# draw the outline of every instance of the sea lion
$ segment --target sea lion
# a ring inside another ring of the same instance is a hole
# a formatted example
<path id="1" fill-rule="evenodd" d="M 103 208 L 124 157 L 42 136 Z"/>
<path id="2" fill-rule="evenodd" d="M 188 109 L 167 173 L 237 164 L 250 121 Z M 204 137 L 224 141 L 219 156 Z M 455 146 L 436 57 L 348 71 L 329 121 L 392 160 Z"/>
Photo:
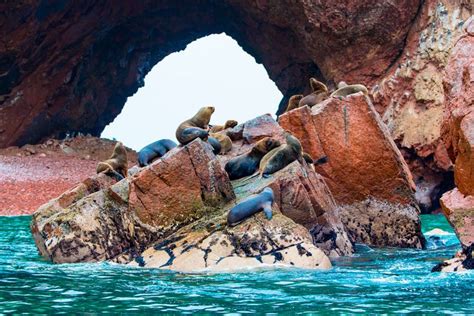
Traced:
<path id="1" fill-rule="evenodd" d="M 198 113 L 191 118 L 181 123 L 178 127 L 176 131 L 176 138 L 180 144 L 184 145 L 188 143 L 197 138 L 202 138 L 200 139 L 206 140 L 208 136 L 208 125 L 210 121 L 211 116 L 215 110 L 215 108 L 211 106 L 203 107 L 198 111 Z"/>
<path id="2" fill-rule="evenodd" d="M 232 141 L 229 136 L 219 133 L 210 133 L 209 136 L 218 140 L 221 146 L 220 154 L 224 154 L 228 152 L 232 149 Z"/>
<path id="3" fill-rule="evenodd" d="M 102 162 L 99 162 L 96 170 L 98 174 L 101 173 L 112 174 L 120 180 L 128 176 L 128 169 L 127 152 L 124 146 L 121 142 L 117 142 L 114 148 L 114 150 L 110 158 Z"/>
<path id="4" fill-rule="evenodd" d="M 296 160 L 303 162 L 303 153 L 301 144 L 297 138 L 290 133 L 291 132 L 286 131 L 285 134 L 286 144 L 275 148 L 265 155 L 260 162 L 259 171 L 261 176 L 265 177 L 278 171 L 282 169 L 288 165 L 292 162 Z"/>
<path id="5" fill-rule="evenodd" d="M 251 196 L 238 204 L 231 209 L 228 214 L 227 218 L 227 222 L 229 226 L 234 226 L 249 217 L 263 209 L 266 216 L 269 221 L 272 217 L 272 206 L 274 199 L 274 194 L 271 188 L 267 187 L 259 194 Z"/>
<path id="6" fill-rule="evenodd" d="M 216 133 L 226 129 L 228 128 L 232 128 L 238 125 L 238 122 L 235 120 L 227 120 L 225 123 L 225 125 L 214 125 L 210 128 L 210 132 L 212 133 Z"/>
<path id="7" fill-rule="evenodd" d="M 225 166 L 225 169 L 229 176 L 229 179 L 232 180 L 239 179 L 254 174 L 258 170 L 260 161 L 268 152 L 277 147 L 281 145 L 279 141 L 273 138 L 265 137 L 257 142 L 250 151 L 250 152 L 233 158 L 228 161 Z"/>
<path id="8" fill-rule="evenodd" d="M 338 85 L 338 89 L 333 92 L 330 96 L 333 97 L 346 97 L 346 96 L 360 92 L 367 96 L 368 95 L 368 91 L 366 87 L 364 85 L 360 84 L 344 85 L 346 83 L 342 82 L 341 81 Z"/>
<path id="9" fill-rule="evenodd" d="M 208 137 L 207 140 L 207 142 L 211 145 L 213 149 L 213 153 L 216 155 L 220 153 L 222 149 L 221 143 L 215 138 L 213 137 Z"/>
<path id="10" fill-rule="evenodd" d="M 302 155 L 303 159 L 307 162 L 305 163 L 311 164 L 315 163 L 314 162 L 313 158 L 307 153 L 305 152 L 304 151 Z"/>
<path id="11" fill-rule="evenodd" d="M 139 166 L 142 167 L 146 166 L 156 158 L 160 158 L 166 153 L 178 145 L 173 141 L 168 139 L 163 139 L 152 143 L 148 145 L 141 149 L 138 153 L 138 158 Z"/>
<path id="12" fill-rule="evenodd" d="M 299 102 L 298 108 L 299 107 L 303 107 L 301 106 L 307 105 L 311 107 L 321 102 L 327 98 L 329 93 L 328 90 L 327 86 L 323 83 L 319 81 L 314 78 L 310 78 L 310 85 L 312 89 L 312 93 L 302 98 Z"/>
<path id="13" fill-rule="evenodd" d="M 305 97 L 301 94 L 297 94 L 299 95 L 294 95 L 290 97 L 288 103 L 287 107 L 285 111 L 286 112 L 290 111 L 299 107 L 299 103 L 302 98 Z"/>

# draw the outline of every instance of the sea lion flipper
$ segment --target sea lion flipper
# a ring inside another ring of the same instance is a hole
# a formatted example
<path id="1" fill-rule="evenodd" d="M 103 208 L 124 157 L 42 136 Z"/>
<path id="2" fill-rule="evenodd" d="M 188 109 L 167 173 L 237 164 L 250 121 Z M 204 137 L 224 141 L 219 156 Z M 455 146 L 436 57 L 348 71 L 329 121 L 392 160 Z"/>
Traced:
<path id="1" fill-rule="evenodd" d="M 268 203 L 265 203 L 263 206 L 263 211 L 267 219 L 270 220 L 272 219 L 273 211 L 272 213 L 271 202 Z"/>

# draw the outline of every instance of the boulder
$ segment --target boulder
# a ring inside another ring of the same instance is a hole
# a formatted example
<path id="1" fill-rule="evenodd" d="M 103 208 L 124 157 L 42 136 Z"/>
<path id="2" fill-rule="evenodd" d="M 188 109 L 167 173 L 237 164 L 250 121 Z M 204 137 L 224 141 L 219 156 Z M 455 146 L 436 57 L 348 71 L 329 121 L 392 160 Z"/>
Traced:
<path id="1" fill-rule="evenodd" d="M 258 174 L 250 178 L 246 178 L 232 182 L 237 196 L 244 196 L 249 193 L 258 193 L 266 187 L 271 187 L 275 195 L 275 203 L 283 214 L 297 223 L 305 227 L 310 232 L 314 244 L 320 248 L 328 255 L 334 257 L 342 255 L 351 255 L 354 251 L 353 246 L 341 221 L 337 206 L 332 195 L 323 178 L 308 166 L 295 161 L 283 169 L 273 174 L 267 178 L 258 178 Z"/>
<path id="2" fill-rule="evenodd" d="M 474 242 L 474 196 L 462 194 L 457 188 L 445 193 L 440 200 L 443 212 L 454 229 L 464 249 L 467 248 Z"/>
<path id="3" fill-rule="evenodd" d="M 279 121 L 280 125 L 300 139 L 303 147 L 317 162 L 315 166 L 317 172 L 322 175 L 339 206 L 340 217 L 354 241 L 376 246 L 414 247 L 422 248 L 424 240 L 422 235 L 418 209 L 415 202 L 413 189 L 415 188 L 411 174 L 403 158 L 369 99 L 359 92 L 344 98 L 330 98 L 311 108 L 307 106 L 293 110 L 280 116 Z"/>
<path id="4" fill-rule="evenodd" d="M 127 256 L 132 257 L 152 242 L 172 233 L 190 221 L 213 212 L 234 197 L 230 181 L 213 154 L 208 144 L 197 140 L 184 147 L 177 148 L 133 176 L 114 184 L 104 175 L 95 176 L 59 197 L 40 207 L 33 216 L 31 227 L 36 244 L 41 254 L 56 263 L 110 260 L 119 257 L 126 261 Z"/>

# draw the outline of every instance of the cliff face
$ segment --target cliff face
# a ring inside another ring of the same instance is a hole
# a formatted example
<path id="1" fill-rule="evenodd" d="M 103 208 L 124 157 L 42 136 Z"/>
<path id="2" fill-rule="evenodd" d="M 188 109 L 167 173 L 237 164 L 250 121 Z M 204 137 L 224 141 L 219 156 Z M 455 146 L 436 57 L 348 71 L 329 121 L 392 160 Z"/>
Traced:
<path id="1" fill-rule="evenodd" d="M 313 75 L 333 87 L 340 79 L 350 83 L 363 83 L 368 86 L 375 108 L 379 112 L 408 163 L 418 188 L 418 200 L 427 202 L 422 206 L 429 209 L 449 183 L 455 159 L 448 143 L 440 140 L 442 119 L 450 120 L 452 108 L 446 104 L 447 97 L 442 79 L 454 46 L 462 35 L 464 23 L 472 13 L 470 2 L 463 0 L 428 0 L 294 1 L 238 0 L 162 1 L 158 2 L 120 1 L 81 2 L 61 0 L 47 1 L 24 0 L 0 4 L 0 147 L 36 143 L 49 137 L 61 137 L 79 132 L 97 135 L 119 114 L 127 98 L 143 85 L 143 79 L 151 68 L 170 53 L 184 49 L 191 41 L 210 34 L 224 32 L 235 38 L 244 49 L 262 63 L 284 96 L 278 108 L 280 114 L 290 95 L 309 91 L 308 78 Z"/>

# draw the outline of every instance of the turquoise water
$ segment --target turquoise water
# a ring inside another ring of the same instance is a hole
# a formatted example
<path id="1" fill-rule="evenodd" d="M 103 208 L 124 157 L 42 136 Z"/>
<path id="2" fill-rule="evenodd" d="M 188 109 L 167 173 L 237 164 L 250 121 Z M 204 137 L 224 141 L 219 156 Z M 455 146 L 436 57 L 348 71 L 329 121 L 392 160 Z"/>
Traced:
<path id="1" fill-rule="evenodd" d="M 177 312 L 192 313 L 285 313 L 306 312 L 330 314 L 375 313 L 449 313 L 468 314 L 474 312 L 474 271 L 456 274 L 430 273 L 431 268 L 442 259 L 450 257 L 459 246 L 456 237 L 443 217 L 438 215 L 427 215 L 423 217 L 424 232 L 437 228 L 450 232 L 435 243 L 431 242 L 427 251 L 386 249 L 375 250 L 360 245 L 356 256 L 337 260 L 333 269 L 327 272 L 317 272 L 293 269 L 267 270 L 233 274 L 201 275 L 183 275 L 146 269 L 131 268 L 108 264 L 79 264 L 53 265 L 41 259 L 38 255 L 29 231 L 30 217 L 0 217 L 0 313 L 95 313 L 104 312 L 130 314 L 137 313 Z"/>

